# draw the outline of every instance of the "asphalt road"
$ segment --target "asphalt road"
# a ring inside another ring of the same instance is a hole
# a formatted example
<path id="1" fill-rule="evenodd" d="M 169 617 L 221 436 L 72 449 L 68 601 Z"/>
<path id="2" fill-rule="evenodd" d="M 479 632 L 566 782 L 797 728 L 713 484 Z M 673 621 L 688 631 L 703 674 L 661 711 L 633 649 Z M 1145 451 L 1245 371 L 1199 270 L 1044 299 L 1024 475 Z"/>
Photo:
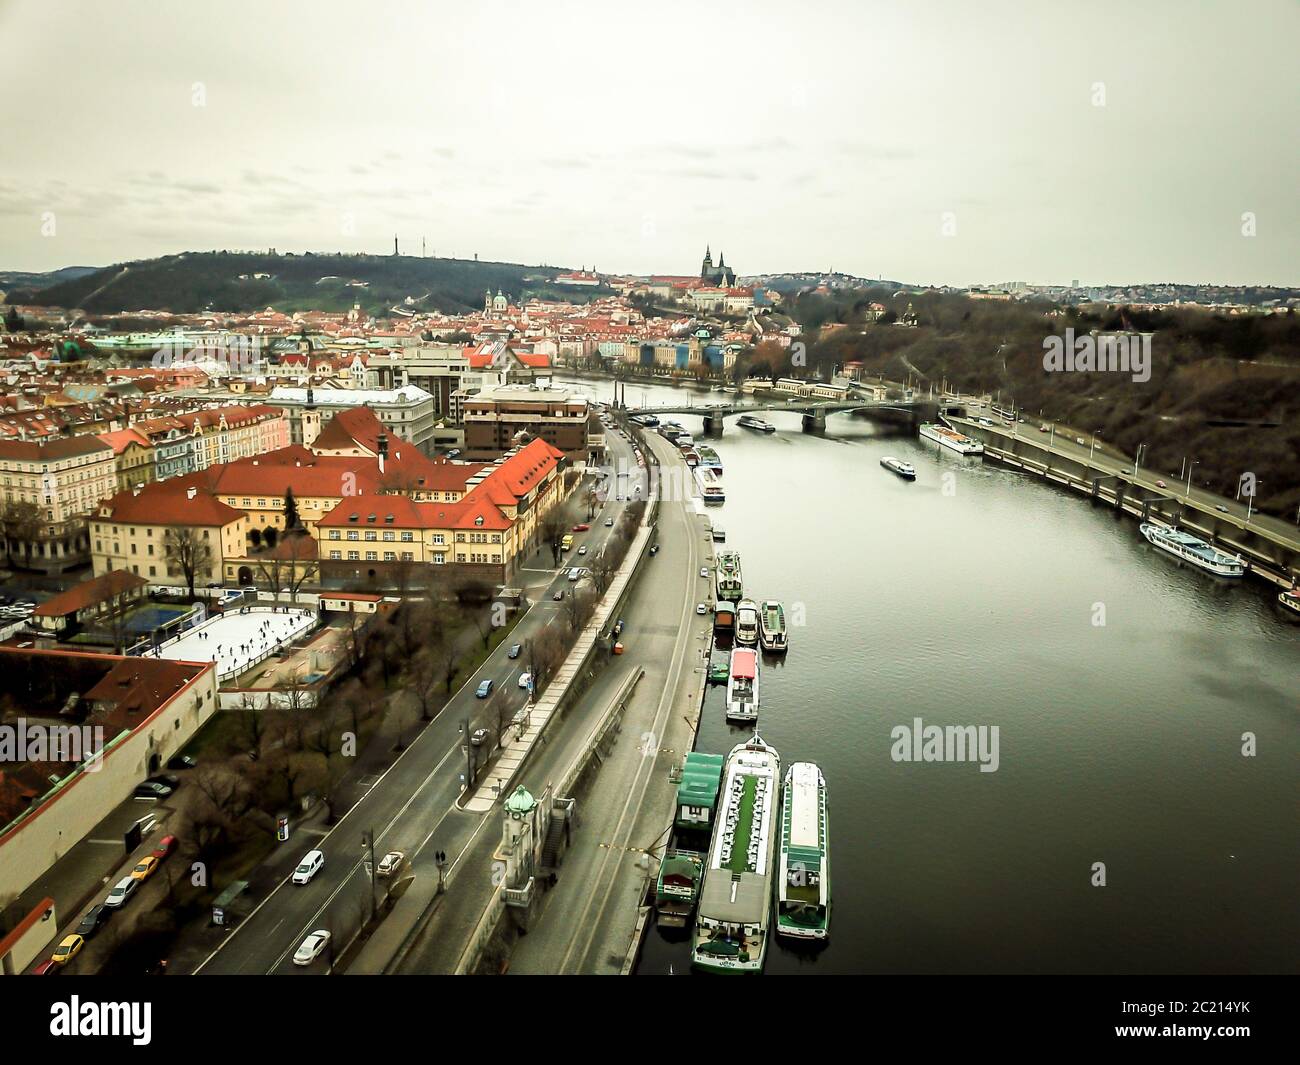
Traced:
<path id="1" fill-rule="evenodd" d="M 466 756 L 462 751 L 462 721 L 469 719 L 468 730 L 497 724 L 496 700 L 506 698 L 516 710 L 527 696 L 515 683 L 524 662 L 507 658 L 508 645 L 534 637 L 557 618 L 561 604 L 551 600 L 553 590 L 572 587 L 564 575 L 573 553 L 552 568 L 549 548 L 544 548 L 523 566 L 517 578 L 533 603 L 510 636 L 454 694 L 446 706 L 347 814 L 320 839 L 301 833 L 283 846 L 299 857 L 315 847 L 324 851 L 325 863 L 308 885 L 293 885 L 287 877 L 233 930 L 197 971 L 204 974 L 326 973 L 334 962 L 329 951 L 307 967 L 294 966 L 291 956 L 312 930 L 330 929 L 335 949 L 348 943 L 370 911 L 372 891 L 368 849 L 363 852 L 363 835 L 373 830 L 375 860 L 393 848 L 405 851 L 416 878 L 438 878 L 434 853 L 446 851 L 452 878 L 474 840 L 496 835 L 497 812 L 473 816 L 456 808 Z M 616 523 L 627 503 L 609 500 L 591 523 L 591 531 L 575 536 L 575 547 L 586 542 L 594 553 L 615 531 L 602 523 L 611 516 Z M 630 444 L 612 430 L 606 435 L 609 454 L 635 464 Z M 569 503 L 575 521 L 585 517 L 585 488 L 579 487 Z M 479 681 L 491 677 L 497 685 L 491 700 L 474 697 Z M 493 832 L 478 832 L 491 819 Z"/>

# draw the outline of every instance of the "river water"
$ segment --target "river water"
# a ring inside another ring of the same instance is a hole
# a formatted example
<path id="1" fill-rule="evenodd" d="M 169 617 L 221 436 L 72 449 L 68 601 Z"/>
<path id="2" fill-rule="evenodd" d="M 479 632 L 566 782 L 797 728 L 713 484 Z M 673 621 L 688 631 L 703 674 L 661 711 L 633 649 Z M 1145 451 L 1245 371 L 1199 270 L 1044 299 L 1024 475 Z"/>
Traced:
<path id="1" fill-rule="evenodd" d="M 759 725 L 783 760 L 815 760 L 827 777 L 833 910 L 830 943 L 816 953 L 773 942 L 767 973 L 954 972 L 1218 973 L 1300 970 L 1300 629 L 1274 604 L 1276 590 L 1253 582 L 1224 583 L 1181 565 L 1141 540 L 1135 522 L 1068 492 L 850 416 L 833 416 L 824 437 L 802 434 L 797 413 L 763 414 L 779 431 L 766 437 L 729 424 L 713 445 L 723 460 L 727 503 L 710 511 L 741 555 L 747 596 L 782 600 L 794 621 L 786 660 L 764 658 Z M 890 731 L 919 717 L 925 724 L 998 726 L 999 765 L 986 774 L 974 763 L 894 761 Z M 707 695 L 697 748 L 724 754 L 748 733 L 724 722 L 722 687 Z M 641 973 L 688 972 L 688 945 L 652 927 L 639 965 Z M 628 404 L 687 402 L 684 388 L 628 386 Z M 917 481 L 907 483 L 878 466 L 889 453 L 917 466 Z M 566 382 L 606 401 L 613 391 L 605 382 Z M 1254 735 L 1255 755 L 1242 755 L 1246 733 Z M 672 416 L 698 434 L 699 418 Z"/>

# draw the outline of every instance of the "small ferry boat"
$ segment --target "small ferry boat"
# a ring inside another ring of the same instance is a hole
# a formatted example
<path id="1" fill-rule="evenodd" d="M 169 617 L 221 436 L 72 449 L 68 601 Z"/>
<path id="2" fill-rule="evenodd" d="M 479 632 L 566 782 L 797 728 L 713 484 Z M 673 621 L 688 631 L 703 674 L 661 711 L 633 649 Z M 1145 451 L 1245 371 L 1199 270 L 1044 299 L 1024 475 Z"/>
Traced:
<path id="1" fill-rule="evenodd" d="M 742 576 L 739 553 L 734 551 L 723 551 L 718 554 L 715 569 L 715 601 L 720 602 L 737 603 L 743 596 Z"/>
<path id="2" fill-rule="evenodd" d="M 886 456 L 880 460 L 880 465 L 906 480 L 914 480 L 916 475 L 915 468 L 912 464 L 902 461 L 892 456 Z"/>
<path id="3" fill-rule="evenodd" d="M 719 662 L 709 666 L 707 676 L 709 684 L 726 684 L 730 676 L 730 668 L 728 662 Z"/>
<path id="4" fill-rule="evenodd" d="M 758 418 L 748 415 L 744 415 L 737 419 L 737 424 L 741 427 L 764 433 L 775 433 L 775 426 L 770 423 Z"/>
<path id="5" fill-rule="evenodd" d="M 707 860 L 692 938 L 692 965 L 698 969 L 722 973 L 761 973 L 769 938 L 780 763 L 778 752 L 756 734 L 747 742 L 734 747 L 727 759 L 719 811 Z"/>
<path id="6" fill-rule="evenodd" d="M 1278 597 L 1279 603 L 1286 609 L 1300 616 L 1300 582 L 1296 582 L 1291 589 L 1281 592 Z"/>
<path id="7" fill-rule="evenodd" d="M 700 455 L 694 448 L 688 447 L 683 447 L 681 452 L 686 462 L 687 466 L 693 468 L 699 466 L 700 462 Z"/>
<path id="8" fill-rule="evenodd" d="M 759 635 L 759 611 L 756 603 L 749 599 L 742 599 L 737 606 L 736 615 L 736 641 L 740 644 L 753 646 L 758 643 Z"/>
<path id="9" fill-rule="evenodd" d="M 828 935 L 831 905 L 828 851 L 826 785 L 819 767 L 812 762 L 796 762 L 789 766 L 784 780 L 777 902 L 777 934 L 797 939 L 825 940 Z"/>
<path id="10" fill-rule="evenodd" d="M 977 441 L 945 426 L 930 423 L 920 425 L 919 432 L 922 437 L 929 439 L 962 455 L 982 454 L 984 450 L 984 445 Z"/>
<path id="11" fill-rule="evenodd" d="M 661 861 L 656 889 L 656 907 L 658 924 L 665 927 L 685 928 L 693 915 L 703 877 L 704 863 L 703 855 L 693 851 L 671 849 L 666 851 Z"/>
<path id="12" fill-rule="evenodd" d="M 714 608 L 714 632 L 731 632 L 735 623 L 735 605 L 728 601 L 716 601 Z"/>
<path id="13" fill-rule="evenodd" d="M 782 604 L 778 601 L 770 600 L 762 603 L 759 615 L 759 641 L 763 650 L 770 652 L 785 652 L 788 646 L 786 621 Z"/>
<path id="14" fill-rule="evenodd" d="M 731 653 L 726 702 L 726 718 L 730 721 L 752 722 L 757 720 L 759 709 L 759 669 L 757 652 L 751 649 L 737 647 Z"/>
<path id="15" fill-rule="evenodd" d="M 1204 540 L 1180 529 L 1148 522 L 1140 524 L 1140 532 L 1150 543 L 1206 572 L 1225 578 L 1239 578 L 1246 572 L 1243 558 L 1220 550 Z"/>

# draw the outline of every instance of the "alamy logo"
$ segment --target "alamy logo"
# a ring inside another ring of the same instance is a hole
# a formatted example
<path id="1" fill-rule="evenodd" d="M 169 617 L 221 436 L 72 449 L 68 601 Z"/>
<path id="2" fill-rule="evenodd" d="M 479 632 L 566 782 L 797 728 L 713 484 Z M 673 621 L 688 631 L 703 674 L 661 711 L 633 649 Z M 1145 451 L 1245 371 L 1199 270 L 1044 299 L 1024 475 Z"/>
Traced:
<path id="1" fill-rule="evenodd" d="M 13 724 L 0 725 L 0 763 L 37 762 L 61 762 L 84 763 L 85 772 L 95 772 L 102 768 L 102 757 L 104 746 L 104 730 L 102 726 L 69 726 L 34 723 L 19 717 Z"/>
<path id="2" fill-rule="evenodd" d="M 979 762 L 981 772 L 996 772 L 1000 764 L 999 745 L 1000 731 L 998 726 L 952 726 L 924 725 L 921 717 L 913 718 L 912 725 L 897 725 L 891 731 L 891 758 L 896 762 Z"/>
<path id="3" fill-rule="evenodd" d="M 105 1002 L 82 1002 L 79 996 L 73 994 L 69 1002 L 55 1002 L 50 1005 L 51 1017 L 49 1029 L 52 1036 L 86 1037 L 91 1036 L 130 1037 L 134 1045 L 141 1046 L 151 1043 L 151 1003 Z"/>
<path id="4" fill-rule="evenodd" d="M 1099 337 L 1089 334 L 1077 338 L 1073 327 L 1067 327 L 1064 336 L 1051 335 L 1044 339 L 1043 368 L 1048 372 L 1110 372 L 1131 373 L 1134 383 L 1145 383 L 1151 379 L 1151 334 L 1107 334 Z"/>

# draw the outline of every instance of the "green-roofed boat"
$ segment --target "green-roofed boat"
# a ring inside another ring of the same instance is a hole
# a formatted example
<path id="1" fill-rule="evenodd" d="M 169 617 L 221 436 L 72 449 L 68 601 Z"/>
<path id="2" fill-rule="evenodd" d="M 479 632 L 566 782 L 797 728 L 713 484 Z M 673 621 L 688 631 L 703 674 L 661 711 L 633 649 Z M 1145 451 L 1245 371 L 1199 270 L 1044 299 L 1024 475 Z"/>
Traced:
<path id="1" fill-rule="evenodd" d="M 666 851 L 660 865 L 656 891 L 657 924 L 665 927 L 678 928 L 686 927 L 694 911 L 702 881 L 704 865 L 703 854 L 694 851 L 671 849 Z"/>
<path id="2" fill-rule="evenodd" d="M 770 936 L 775 845 L 779 807 L 779 754 L 756 734 L 748 742 L 737 745 L 729 755 L 692 936 L 692 966 L 702 970 L 721 973 L 760 973 Z"/>
<path id="3" fill-rule="evenodd" d="M 828 935 L 831 905 L 827 828 L 827 808 L 825 780 L 818 766 L 810 762 L 794 762 L 788 768 L 783 787 L 781 839 L 777 899 L 777 934 L 803 940 L 825 940 Z"/>
<path id="4" fill-rule="evenodd" d="M 717 804 L 724 761 L 723 756 L 692 751 L 686 757 L 678 787 L 674 827 L 679 830 L 708 833 L 712 828 Z"/>

